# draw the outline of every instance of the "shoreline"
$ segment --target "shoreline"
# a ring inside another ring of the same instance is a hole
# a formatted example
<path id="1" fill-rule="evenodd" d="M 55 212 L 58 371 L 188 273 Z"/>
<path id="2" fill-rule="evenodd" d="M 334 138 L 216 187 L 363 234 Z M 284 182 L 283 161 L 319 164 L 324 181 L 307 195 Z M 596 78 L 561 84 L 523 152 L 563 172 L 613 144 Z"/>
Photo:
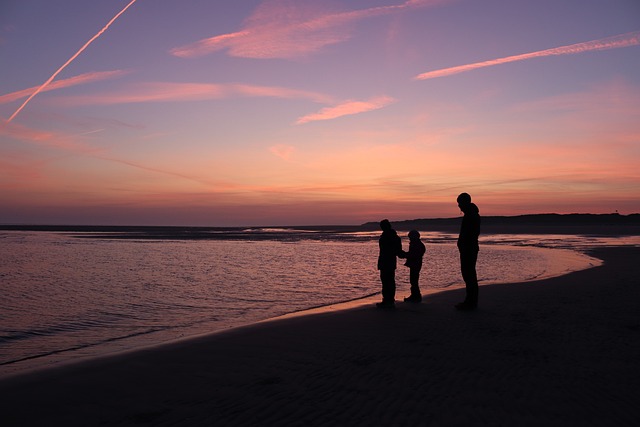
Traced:
<path id="1" fill-rule="evenodd" d="M 283 319 L 340 311 L 374 304 L 380 299 L 380 290 L 371 294 L 343 301 L 310 307 L 247 322 L 236 321 L 218 324 L 218 329 L 204 332 L 198 332 L 168 339 L 159 337 L 160 342 L 153 342 L 139 343 L 132 347 L 126 345 L 127 338 L 122 341 L 118 340 L 111 343 L 105 343 L 58 351 L 43 355 L 38 355 L 16 361 L 16 368 L 11 368 L 5 372 L 0 372 L 0 382 L 4 379 L 73 365 L 99 359 L 113 357 L 161 347 L 175 343 L 209 336 L 255 325 Z M 520 283 L 529 283 L 549 278 L 556 277 L 591 268 L 599 265 L 601 261 L 588 255 L 584 249 L 573 249 L 550 247 L 531 246 L 527 245 L 519 246 L 499 244 L 499 246 L 507 250 L 524 250 L 545 251 L 552 250 L 558 252 L 554 258 L 554 266 L 550 267 L 544 274 L 530 278 L 522 279 Z M 464 284 L 460 278 L 459 282 L 444 288 L 434 288 L 424 284 L 422 292 L 425 297 L 443 292 L 464 289 Z M 493 285 L 509 285 L 508 281 L 484 280 L 479 282 L 481 287 Z M 101 348 L 97 353 L 75 354 L 76 350 L 83 352 L 90 347 Z M 402 303 L 404 289 L 398 286 L 397 303 Z M 59 359 L 58 354 L 68 354 Z M 39 360 L 43 361 L 40 363 L 32 363 Z"/>
<path id="2" fill-rule="evenodd" d="M 0 393 L 7 407 L 0 416 L 3 425 L 98 425 L 214 425 L 453 425 L 605 425 L 633 425 L 640 400 L 636 393 L 640 375 L 636 366 L 640 351 L 640 324 L 636 312 L 639 247 L 594 248 L 589 254 L 605 260 L 603 265 L 553 278 L 531 282 L 482 286 L 479 311 L 461 314 L 452 309 L 464 291 L 452 290 L 430 295 L 422 305 L 402 303 L 391 313 L 368 306 L 268 321 L 153 348 L 0 380 Z"/>
<path id="3" fill-rule="evenodd" d="M 346 301 L 331 304 L 308 308 L 261 320 L 245 326 L 250 326 L 253 324 L 302 316 L 333 312 L 366 306 L 379 301 L 381 291 L 376 293 Z M 529 249 L 554 250 L 573 253 L 583 256 L 589 257 L 589 265 L 583 265 L 578 268 L 572 270 L 569 266 L 561 271 L 558 268 L 553 271 L 533 278 L 522 280 L 518 284 L 534 283 L 538 281 L 560 277 L 573 273 L 590 269 L 602 265 L 603 261 L 588 254 L 589 250 L 556 248 L 549 247 L 504 245 L 505 247 L 521 249 L 525 250 Z M 444 288 L 433 288 L 426 286 L 421 289 L 423 296 L 428 296 L 451 291 L 461 290 L 465 288 L 464 283 L 460 277 L 460 282 Z M 486 282 L 480 281 L 479 285 L 481 289 L 487 286 L 507 286 L 513 283 L 494 281 Z M 396 294 L 396 303 L 403 303 L 402 291 L 398 290 Z"/>

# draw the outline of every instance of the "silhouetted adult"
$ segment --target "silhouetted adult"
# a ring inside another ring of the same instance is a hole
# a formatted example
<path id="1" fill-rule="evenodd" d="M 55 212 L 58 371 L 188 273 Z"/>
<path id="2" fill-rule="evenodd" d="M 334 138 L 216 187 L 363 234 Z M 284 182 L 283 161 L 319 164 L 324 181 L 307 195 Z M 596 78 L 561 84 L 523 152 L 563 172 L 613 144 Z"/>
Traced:
<path id="1" fill-rule="evenodd" d="M 457 202 L 460 209 L 464 214 L 457 243 L 460 255 L 461 273 L 466 286 L 466 296 L 464 301 L 454 306 L 459 310 L 473 310 L 477 308 L 478 300 L 478 285 L 476 269 L 476 265 L 479 249 L 478 239 L 480 232 L 480 225 L 481 221 L 478 208 L 475 204 L 471 202 L 471 196 L 466 193 L 461 193 L 457 198 Z"/>
<path id="2" fill-rule="evenodd" d="M 381 308 L 394 308 L 396 287 L 395 278 L 395 272 L 397 264 L 397 256 L 402 252 L 401 240 L 387 219 L 380 221 L 380 226 L 382 233 L 379 239 L 379 254 L 377 267 L 380 272 L 380 277 L 382 285 L 382 301 L 376 305 Z"/>

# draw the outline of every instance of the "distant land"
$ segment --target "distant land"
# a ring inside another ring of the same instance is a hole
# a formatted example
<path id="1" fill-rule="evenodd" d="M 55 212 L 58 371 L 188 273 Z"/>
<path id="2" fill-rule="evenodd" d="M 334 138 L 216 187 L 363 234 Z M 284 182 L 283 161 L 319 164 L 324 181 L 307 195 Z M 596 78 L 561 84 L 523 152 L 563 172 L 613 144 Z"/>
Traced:
<path id="1" fill-rule="evenodd" d="M 296 230 L 311 231 L 322 233 L 345 233 L 363 231 L 379 231 L 378 221 L 357 225 L 315 226 L 208 227 L 191 226 L 128 226 L 44 225 L 12 224 L 0 225 L 0 230 L 44 231 L 85 233 L 82 237 L 95 237 L 153 239 L 242 239 L 247 237 L 247 232 L 252 232 L 252 237 L 270 239 L 286 236 L 288 232 Z M 574 234 L 597 235 L 640 235 L 640 213 L 625 215 L 614 214 L 536 214 L 513 216 L 482 216 L 482 234 Z M 454 233 L 458 232 L 462 216 L 454 218 L 439 218 L 392 221 L 394 228 L 399 231 L 415 229 L 425 232 L 432 231 Z"/>
<path id="2" fill-rule="evenodd" d="M 514 216 L 482 216 L 481 234 L 584 234 L 607 235 L 640 235 L 640 214 L 621 215 L 616 213 L 610 214 L 550 214 L 534 214 Z M 393 222 L 394 227 L 398 230 L 407 230 L 414 229 L 425 231 L 458 232 L 460 224 L 461 217 L 456 218 L 428 219 L 417 219 Z M 363 224 L 362 227 L 370 229 L 378 228 L 378 222 Z"/>

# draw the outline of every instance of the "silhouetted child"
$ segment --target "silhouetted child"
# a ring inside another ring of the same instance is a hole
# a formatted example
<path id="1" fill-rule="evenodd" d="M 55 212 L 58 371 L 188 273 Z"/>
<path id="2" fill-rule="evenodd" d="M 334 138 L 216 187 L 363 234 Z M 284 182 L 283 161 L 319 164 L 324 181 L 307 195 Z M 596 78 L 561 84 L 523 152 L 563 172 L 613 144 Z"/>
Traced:
<path id="1" fill-rule="evenodd" d="M 409 267 L 410 271 L 410 287 L 411 292 L 410 296 L 404 299 L 405 302 L 414 302 L 418 303 L 422 301 L 422 297 L 419 286 L 419 278 L 424 256 L 426 249 L 425 245 L 421 242 L 419 232 L 415 230 L 411 230 L 408 234 L 410 240 L 408 252 L 402 251 L 399 256 L 401 258 L 406 258 L 405 266 Z"/>

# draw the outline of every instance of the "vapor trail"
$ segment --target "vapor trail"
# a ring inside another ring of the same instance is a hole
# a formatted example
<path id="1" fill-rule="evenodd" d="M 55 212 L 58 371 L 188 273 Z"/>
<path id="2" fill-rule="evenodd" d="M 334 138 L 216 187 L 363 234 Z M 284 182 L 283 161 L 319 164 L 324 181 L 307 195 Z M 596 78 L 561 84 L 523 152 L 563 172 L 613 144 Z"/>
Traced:
<path id="1" fill-rule="evenodd" d="M 612 49 L 640 45 L 640 31 L 635 31 L 611 37 L 544 50 L 475 63 L 437 70 L 420 74 L 414 79 L 423 80 L 447 76 L 476 69 L 534 58 L 557 55 L 575 54 L 590 51 Z"/>
<path id="2" fill-rule="evenodd" d="M 128 8 L 134 4 L 137 0 L 133 0 L 117 14 L 96 34 L 87 42 L 68 60 L 46 81 L 32 93 L 16 111 L 9 118 L 6 122 L 11 122 L 30 101 L 34 97 L 48 86 L 55 78 L 62 71 L 85 50 L 88 46 L 108 29 L 112 23 L 124 13 Z"/>

